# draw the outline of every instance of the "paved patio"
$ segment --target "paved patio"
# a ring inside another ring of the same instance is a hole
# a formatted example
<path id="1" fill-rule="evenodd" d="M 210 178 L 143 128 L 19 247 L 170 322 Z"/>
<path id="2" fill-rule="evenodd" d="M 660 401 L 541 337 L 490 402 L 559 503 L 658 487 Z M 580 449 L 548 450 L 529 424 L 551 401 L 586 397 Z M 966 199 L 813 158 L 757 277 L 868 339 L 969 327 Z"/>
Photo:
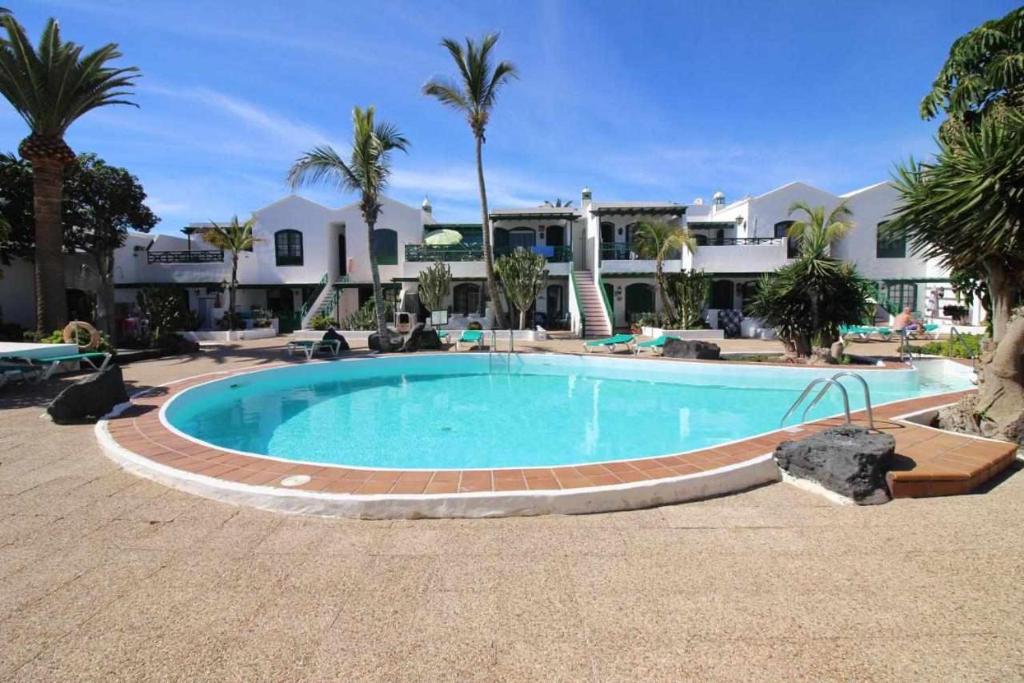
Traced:
<path id="1" fill-rule="evenodd" d="M 1024 678 L 1024 547 L 1024 480 L 1018 464 L 976 496 L 905 500 L 870 508 L 841 507 L 783 483 L 703 502 L 624 513 L 571 517 L 369 522 L 282 516 L 191 497 L 121 472 L 99 452 L 90 425 L 58 427 L 38 417 L 57 386 L 0 392 L 0 678 L 12 680 L 563 680 L 798 679 L 1009 680 Z M 152 360 L 125 367 L 126 378 L 138 389 L 207 371 L 281 360 L 281 340 L 203 352 L 202 357 Z"/>

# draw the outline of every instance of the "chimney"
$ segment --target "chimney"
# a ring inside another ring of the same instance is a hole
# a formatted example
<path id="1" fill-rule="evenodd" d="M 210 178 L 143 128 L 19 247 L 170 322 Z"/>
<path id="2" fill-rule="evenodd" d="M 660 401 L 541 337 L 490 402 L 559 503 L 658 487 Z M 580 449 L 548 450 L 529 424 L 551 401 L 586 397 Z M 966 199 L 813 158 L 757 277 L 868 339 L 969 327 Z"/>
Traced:
<path id="1" fill-rule="evenodd" d="M 712 213 L 717 213 L 717 211 L 725 207 L 726 202 L 726 198 L 724 193 L 720 191 L 716 191 L 713 196 Z"/>

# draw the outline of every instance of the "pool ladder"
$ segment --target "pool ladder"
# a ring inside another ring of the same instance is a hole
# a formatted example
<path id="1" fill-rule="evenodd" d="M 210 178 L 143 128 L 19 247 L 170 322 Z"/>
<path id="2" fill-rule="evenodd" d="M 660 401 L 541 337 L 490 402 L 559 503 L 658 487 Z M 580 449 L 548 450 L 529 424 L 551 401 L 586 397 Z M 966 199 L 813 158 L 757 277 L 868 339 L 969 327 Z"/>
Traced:
<path id="1" fill-rule="evenodd" d="M 510 375 L 511 358 L 514 351 L 514 332 L 510 327 L 509 332 L 508 348 L 505 354 L 506 364 L 506 373 Z M 492 364 L 493 357 L 496 351 L 497 341 L 497 337 L 496 330 L 491 329 L 491 343 L 488 348 L 488 359 L 489 371 L 493 371 Z"/>
<path id="2" fill-rule="evenodd" d="M 808 414 L 824 397 L 830 388 L 835 387 L 839 390 L 843 401 L 846 424 L 851 424 L 851 414 L 847 389 L 839 380 L 844 377 L 852 377 L 857 379 L 862 385 L 870 429 L 875 429 L 869 386 L 862 376 L 852 371 L 841 371 L 828 378 L 819 377 L 811 381 L 790 407 L 780 421 L 780 427 L 784 426 L 786 420 L 804 401 L 815 387 L 819 385 L 824 385 L 812 401 L 805 407 L 801 417 L 801 422 L 805 422 Z"/>

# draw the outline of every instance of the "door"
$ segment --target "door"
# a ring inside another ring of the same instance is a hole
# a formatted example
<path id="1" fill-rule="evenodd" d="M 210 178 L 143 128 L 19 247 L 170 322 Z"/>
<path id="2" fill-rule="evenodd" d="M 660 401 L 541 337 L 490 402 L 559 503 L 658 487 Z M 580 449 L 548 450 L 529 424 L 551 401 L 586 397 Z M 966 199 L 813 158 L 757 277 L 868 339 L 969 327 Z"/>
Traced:
<path id="1" fill-rule="evenodd" d="M 198 310 L 199 316 L 200 326 L 205 329 L 213 329 L 213 305 L 215 301 L 213 297 L 201 297 L 198 299 L 199 311 Z"/>
<path id="2" fill-rule="evenodd" d="M 565 237 L 564 228 L 561 226 L 548 226 L 546 230 L 546 242 L 547 246 L 565 246 Z"/>
<path id="3" fill-rule="evenodd" d="M 626 287 L 625 294 L 625 310 L 627 322 L 631 323 L 636 321 L 640 317 L 646 314 L 653 314 L 655 311 L 655 302 L 654 289 L 651 285 L 643 283 L 635 283 Z"/>
<path id="4" fill-rule="evenodd" d="M 338 234 L 338 238 L 339 275 L 343 276 L 347 275 L 347 254 L 345 233 L 343 232 Z"/>

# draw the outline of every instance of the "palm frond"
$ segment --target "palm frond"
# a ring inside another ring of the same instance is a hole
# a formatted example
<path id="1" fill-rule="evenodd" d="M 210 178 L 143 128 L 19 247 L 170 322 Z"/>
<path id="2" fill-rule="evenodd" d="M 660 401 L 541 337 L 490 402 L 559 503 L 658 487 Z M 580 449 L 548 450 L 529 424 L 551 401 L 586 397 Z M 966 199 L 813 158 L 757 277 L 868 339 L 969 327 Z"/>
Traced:
<path id="1" fill-rule="evenodd" d="M 0 22 L 7 33 L 6 40 L 0 40 L 0 90 L 36 135 L 61 138 L 72 123 L 87 112 L 100 107 L 118 104 L 136 105 L 130 99 L 134 83 L 140 74 L 136 67 L 114 67 L 109 64 L 122 56 L 116 45 L 111 43 L 83 56 L 83 48 L 75 43 L 62 41 L 58 23 L 52 19 L 47 22 L 37 48 L 33 48 L 23 28 L 10 14 L 0 15 Z"/>
<path id="2" fill-rule="evenodd" d="M 342 191 L 355 190 L 359 189 L 360 182 L 349 166 L 332 147 L 327 145 L 316 147 L 298 158 L 294 163 L 288 173 L 288 182 L 293 189 L 303 185 L 327 183 Z"/>

